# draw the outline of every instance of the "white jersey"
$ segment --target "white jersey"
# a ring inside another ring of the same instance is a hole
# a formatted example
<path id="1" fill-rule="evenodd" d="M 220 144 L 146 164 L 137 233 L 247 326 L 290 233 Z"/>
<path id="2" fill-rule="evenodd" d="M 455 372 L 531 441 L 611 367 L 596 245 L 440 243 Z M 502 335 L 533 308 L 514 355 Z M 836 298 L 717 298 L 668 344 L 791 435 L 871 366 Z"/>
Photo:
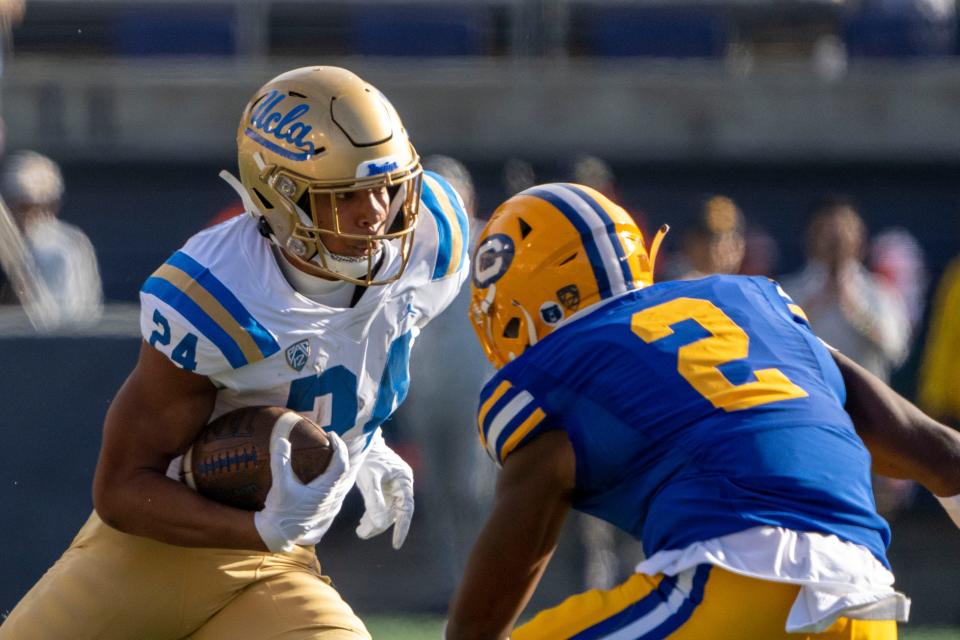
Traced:
<path id="1" fill-rule="evenodd" d="M 253 216 L 242 215 L 195 235 L 145 282 L 141 291 L 141 331 L 144 339 L 180 367 L 209 377 L 219 388 L 212 418 L 239 407 L 259 405 L 286 406 L 341 435 L 353 451 L 362 448 L 405 397 L 409 381 L 408 361 L 411 348 L 422 327 L 452 302 L 468 272 L 468 221 L 458 196 L 441 177 L 425 172 L 420 211 L 409 262 L 401 278 L 386 285 L 368 287 L 352 308 L 337 308 L 319 304 L 295 291 L 283 276 L 268 240 L 260 234 Z M 383 242 L 383 258 L 377 277 L 386 277 L 400 269 L 402 260 L 395 242 Z"/>

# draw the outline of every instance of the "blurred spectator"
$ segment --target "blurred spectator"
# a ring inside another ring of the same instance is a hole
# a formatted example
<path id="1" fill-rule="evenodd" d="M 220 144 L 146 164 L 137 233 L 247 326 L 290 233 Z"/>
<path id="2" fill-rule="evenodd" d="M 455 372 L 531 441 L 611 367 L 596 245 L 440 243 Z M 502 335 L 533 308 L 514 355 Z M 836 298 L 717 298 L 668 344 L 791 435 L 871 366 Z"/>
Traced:
<path id="1" fill-rule="evenodd" d="M 607 162 L 595 156 L 579 156 L 573 161 L 571 173 L 573 182 L 593 188 L 616 203 L 621 201 L 616 191 L 614 174 Z"/>
<path id="2" fill-rule="evenodd" d="M 25 0 L 0 0 L 0 38 L 2 38 L 2 42 L 0 42 L 0 74 L 2 74 L 5 55 L 11 50 L 12 42 L 11 29 L 22 21 L 25 11 Z"/>
<path id="3" fill-rule="evenodd" d="M 24 239 L 34 264 L 36 275 L 52 299 L 56 309 L 52 326 L 91 323 L 100 317 L 102 310 L 102 287 L 94 249 L 88 237 L 78 228 L 58 219 L 64 187 L 60 169 L 51 159 L 31 151 L 21 151 L 10 156 L 6 161 L 0 174 L 0 190 Z M 6 302 L 13 302 L 10 291 L 3 296 Z"/>
<path id="4" fill-rule="evenodd" d="M 412 437 L 421 456 L 422 464 L 417 479 L 418 500 L 422 500 L 423 534 L 430 537 L 434 560 L 440 575 L 432 576 L 438 605 L 444 605 L 463 572 L 471 545 L 483 522 L 492 498 L 495 479 L 495 466 L 485 454 L 476 434 L 476 400 L 484 382 L 493 372 L 467 320 L 470 301 L 470 286 L 468 281 L 448 309 L 431 323 L 417 339 L 410 366 L 411 382 L 407 398 L 394 415 L 402 431 Z M 461 162 L 447 156 L 434 155 L 422 159 L 424 169 L 438 173 L 450 183 L 461 197 L 470 220 L 471 240 L 482 226 L 475 217 L 475 194 L 471 174 Z"/>
<path id="5" fill-rule="evenodd" d="M 454 188 L 461 197 L 466 212 L 471 218 L 471 223 L 475 223 L 476 207 L 476 196 L 473 181 L 469 171 L 463 163 L 449 156 L 434 154 L 423 159 L 422 164 L 424 170 L 434 172 L 445 178 Z"/>
<path id="6" fill-rule="evenodd" d="M 623 201 L 618 192 L 615 174 L 609 164 L 604 160 L 598 157 L 589 155 L 575 157 L 570 170 L 570 179 L 573 183 L 580 184 L 593 188 L 614 202 L 622 203 Z M 628 208 L 630 213 L 642 231 L 646 227 L 646 218 L 643 212 L 634 208 Z"/>
<path id="7" fill-rule="evenodd" d="M 745 253 L 744 224 L 742 215 L 735 203 L 728 197 L 714 194 L 703 201 L 694 225 L 687 229 L 682 238 L 683 255 L 671 270 L 672 279 L 694 279 L 713 274 L 730 274 L 739 272 Z"/>
<path id="8" fill-rule="evenodd" d="M 22 22 L 25 11 L 25 0 L 0 0 L 0 77 L 2 77 L 5 67 L 6 59 L 12 50 L 13 39 L 12 34 L 12 28 Z M 2 156 L 5 148 L 6 130 L 4 118 L 0 117 L 0 156 Z"/>
<path id="9" fill-rule="evenodd" d="M 744 256 L 738 272 L 743 275 L 758 275 L 770 277 L 777 272 L 777 264 L 779 257 L 779 251 L 776 239 L 764 229 L 757 227 L 749 227 L 744 237 Z"/>
<path id="10" fill-rule="evenodd" d="M 912 336 L 923 315 L 928 284 L 928 278 L 923 251 L 916 237 L 901 226 L 884 230 L 877 234 L 870 243 L 869 260 L 869 268 L 899 293 L 905 304 Z"/>
<path id="11" fill-rule="evenodd" d="M 910 334 L 910 325 L 906 308 L 899 294 L 882 279 L 869 272 L 863 263 L 866 228 L 852 201 L 844 198 L 829 198 L 816 204 L 812 209 L 807 231 L 807 264 L 801 272 L 783 278 L 782 283 L 785 290 L 805 312 L 813 329 L 824 341 L 849 356 L 883 380 L 888 380 L 890 372 L 906 359 Z M 878 511 L 890 519 L 912 500 L 915 486 L 912 482 L 874 476 L 874 489 Z"/>
<path id="12" fill-rule="evenodd" d="M 801 272 L 782 278 L 783 287 L 806 313 L 813 329 L 822 339 L 852 358 L 883 380 L 887 380 L 892 369 L 900 365 L 906 357 L 910 333 L 908 315 L 903 301 L 894 289 L 868 271 L 863 263 L 866 228 L 852 201 L 844 198 L 828 198 L 816 204 L 812 209 L 807 230 L 807 264 Z"/>
<path id="13" fill-rule="evenodd" d="M 536 184 L 536 175 L 533 167 L 531 163 L 525 160 L 516 158 L 510 158 L 505 162 L 502 173 L 502 177 L 505 194 L 505 199 Z"/>
<path id="14" fill-rule="evenodd" d="M 919 373 L 918 403 L 923 410 L 938 419 L 960 430 L 960 361 L 957 356 L 960 352 L 960 257 L 956 257 L 949 265 L 938 284 L 930 314 L 928 334 Z"/>

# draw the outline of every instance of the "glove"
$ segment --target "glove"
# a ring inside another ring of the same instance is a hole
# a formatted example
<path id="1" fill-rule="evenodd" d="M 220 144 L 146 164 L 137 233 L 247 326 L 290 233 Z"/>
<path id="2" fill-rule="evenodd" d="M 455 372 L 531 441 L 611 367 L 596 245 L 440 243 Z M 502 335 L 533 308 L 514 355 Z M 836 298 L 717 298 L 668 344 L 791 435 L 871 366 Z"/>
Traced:
<path id="1" fill-rule="evenodd" d="M 396 550 L 402 546 L 409 530 L 414 510 L 413 475 L 411 467 L 395 452 L 386 445 L 381 432 L 378 432 L 371 442 L 365 459 L 358 471 L 356 482 L 363 496 L 365 511 L 356 530 L 357 535 L 362 539 L 368 539 L 386 531 L 390 526 L 394 527 L 392 545 Z"/>
<path id="2" fill-rule="evenodd" d="M 326 470 L 307 484 L 303 484 L 296 476 L 291 465 L 291 444 L 288 438 L 282 435 L 276 436 L 271 440 L 270 455 L 272 484 L 266 498 L 264 508 L 254 514 L 255 525 L 260 536 L 271 552 L 292 551 L 298 540 L 308 533 L 319 539 L 326 531 L 341 508 L 344 498 L 352 483 L 349 472 L 349 458 L 346 446 L 336 433 L 330 431 L 325 434 L 330 439 L 333 452 Z"/>

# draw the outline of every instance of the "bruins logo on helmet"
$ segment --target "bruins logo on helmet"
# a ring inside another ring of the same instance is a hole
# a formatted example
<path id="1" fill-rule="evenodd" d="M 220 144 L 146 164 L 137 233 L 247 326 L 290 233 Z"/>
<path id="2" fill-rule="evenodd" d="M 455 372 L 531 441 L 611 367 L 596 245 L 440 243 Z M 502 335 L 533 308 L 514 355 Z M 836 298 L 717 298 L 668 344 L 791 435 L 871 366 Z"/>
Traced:
<path id="1" fill-rule="evenodd" d="M 315 66 L 292 70 L 275 78 L 257 91 L 243 112 L 237 134 L 240 180 L 220 173 L 241 195 L 250 213 L 265 220 L 260 229 L 291 258 L 326 276 L 364 285 L 384 284 L 399 278 L 407 265 L 419 212 L 422 173 L 418 156 L 393 106 L 381 92 L 344 68 Z M 353 192 L 386 190 L 387 221 L 373 233 L 357 232 L 342 216 L 340 201 Z M 397 247 L 401 267 L 390 271 L 389 277 L 377 278 L 375 270 L 385 242 Z M 346 244 L 366 246 L 361 255 L 339 256 L 326 247 Z"/>

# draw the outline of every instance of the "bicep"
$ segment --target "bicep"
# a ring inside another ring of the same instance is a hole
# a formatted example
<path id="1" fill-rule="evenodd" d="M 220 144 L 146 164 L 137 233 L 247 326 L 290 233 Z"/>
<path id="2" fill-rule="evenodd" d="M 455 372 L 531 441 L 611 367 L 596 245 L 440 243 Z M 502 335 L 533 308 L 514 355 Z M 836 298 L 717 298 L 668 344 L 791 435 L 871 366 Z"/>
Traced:
<path id="1" fill-rule="evenodd" d="M 841 353 L 832 350 L 832 354 L 842 374 L 847 393 L 845 408 L 852 420 L 857 432 L 868 448 L 873 459 L 875 471 L 883 475 L 916 480 L 938 495 L 952 495 L 960 492 L 960 434 L 932 419 L 876 377 Z"/>
<path id="2" fill-rule="evenodd" d="M 145 468 L 163 471 L 171 459 L 183 452 L 208 420 L 213 408 L 217 390 L 208 378 L 180 369 L 158 351 L 142 342 L 138 361 L 133 371 L 124 383 L 111 404 L 104 423 L 103 442 L 97 476 L 127 469 Z"/>

